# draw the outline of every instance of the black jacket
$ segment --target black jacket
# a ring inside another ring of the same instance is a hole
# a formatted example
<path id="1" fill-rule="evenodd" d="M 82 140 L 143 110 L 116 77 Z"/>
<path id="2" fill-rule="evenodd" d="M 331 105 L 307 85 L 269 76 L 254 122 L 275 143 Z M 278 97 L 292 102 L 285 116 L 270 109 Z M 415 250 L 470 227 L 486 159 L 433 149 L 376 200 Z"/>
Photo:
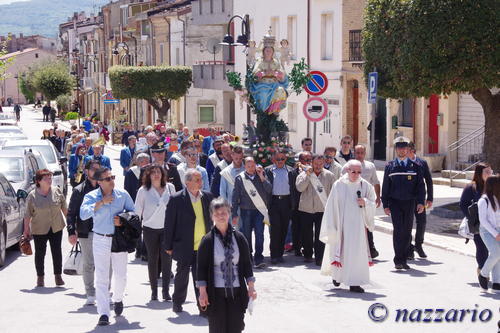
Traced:
<path id="1" fill-rule="evenodd" d="M 221 171 L 223 170 L 217 164 L 212 175 L 211 184 L 211 192 L 214 196 L 215 197 L 219 197 L 220 195 Z M 226 161 L 229 166 L 232 163 L 227 161 Z"/>
<path id="2" fill-rule="evenodd" d="M 433 201 L 433 184 L 432 175 L 429 168 L 427 161 L 418 157 L 416 157 L 416 163 L 422 168 L 424 180 L 425 180 L 426 187 L 427 199 L 425 200 L 432 201 Z"/>
<path id="3" fill-rule="evenodd" d="M 118 215 L 122 224 L 121 226 L 115 227 L 115 231 L 113 235 L 111 252 L 126 252 L 131 253 L 135 251 L 138 239 L 140 238 L 142 229 L 141 225 L 141 221 L 138 215 L 133 212 L 126 212 Z"/>
<path id="4" fill-rule="evenodd" d="M 172 256 L 174 260 L 182 262 L 191 262 L 193 253 L 195 220 L 195 214 L 188 191 L 185 189 L 176 193 L 171 197 L 167 206 L 165 218 L 164 247 L 165 250 L 173 250 Z M 205 234 L 209 231 L 213 224 L 209 212 L 209 205 L 213 198 L 212 194 L 208 192 L 202 191 L 202 196 L 201 200 L 203 211 L 205 226 Z"/>
<path id="5" fill-rule="evenodd" d="M 209 315 L 213 311 L 217 311 L 221 309 L 214 308 L 213 296 L 215 292 L 214 278 L 214 247 L 215 231 L 213 229 L 203 237 L 197 255 L 197 271 L 196 279 L 199 281 L 207 281 L 207 293 L 210 304 L 207 309 Z M 240 308 L 243 313 L 246 311 L 249 299 L 248 295 L 246 279 L 254 276 L 253 273 L 249 246 L 246 239 L 243 234 L 237 231 L 233 231 L 239 249 L 238 276 L 240 287 Z"/>
<path id="6" fill-rule="evenodd" d="M 134 202 L 135 202 L 136 197 L 139 187 L 140 189 L 141 183 L 140 179 L 142 175 L 142 170 L 141 170 L 139 178 L 136 177 L 133 171 L 134 170 L 129 169 L 125 174 L 124 183 L 124 188 L 129 194 Z"/>
<path id="7" fill-rule="evenodd" d="M 289 173 L 289 181 L 293 184 L 291 187 L 291 194 L 292 210 L 298 210 L 300 200 L 301 192 L 298 191 L 295 185 L 296 184 L 296 180 L 298 176 L 301 172 L 301 169 L 297 168 L 294 169 L 294 170 Z"/>
<path id="8" fill-rule="evenodd" d="M 76 230 L 79 238 L 88 238 L 88 234 L 92 231 L 93 225 L 92 218 L 84 221 L 80 220 L 80 207 L 86 194 L 98 188 L 98 186 L 94 187 L 93 188 L 92 184 L 87 180 L 75 187 L 72 192 L 68 207 L 67 220 L 67 230 L 69 235 L 75 235 Z"/>

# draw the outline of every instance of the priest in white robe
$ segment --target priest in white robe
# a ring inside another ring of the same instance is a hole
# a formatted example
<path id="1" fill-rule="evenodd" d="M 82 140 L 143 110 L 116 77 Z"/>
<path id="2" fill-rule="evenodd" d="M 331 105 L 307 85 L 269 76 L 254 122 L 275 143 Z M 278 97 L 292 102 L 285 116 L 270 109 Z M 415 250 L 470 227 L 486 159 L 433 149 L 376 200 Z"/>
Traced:
<path id="1" fill-rule="evenodd" d="M 330 193 L 324 212 L 320 234 L 320 240 L 326 244 L 321 270 L 322 274 L 332 276 L 334 285 L 338 286 L 342 283 L 350 288 L 351 292 L 365 292 L 361 286 L 370 284 L 369 271 L 369 266 L 373 265 L 370 255 L 366 230 L 374 231 L 374 217 L 376 206 L 376 196 L 373 186 L 361 177 L 362 166 L 358 160 L 349 160 L 346 165 L 347 172 L 335 183 Z"/>

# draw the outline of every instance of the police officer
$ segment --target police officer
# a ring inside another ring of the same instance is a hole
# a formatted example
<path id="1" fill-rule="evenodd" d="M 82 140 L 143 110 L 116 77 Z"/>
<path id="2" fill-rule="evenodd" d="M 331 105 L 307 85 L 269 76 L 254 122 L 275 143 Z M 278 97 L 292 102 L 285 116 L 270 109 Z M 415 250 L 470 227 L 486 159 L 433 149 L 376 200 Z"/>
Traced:
<path id="1" fill-rule="evenodd" d="M 394 261 L 396 269 L 411 269 L 407 264 L 407 258 L 410 251 L 413 217 L 415 210 L 420 214 L 424 212 L 425 189 L 424 185 L 422 168 L 408 158 L 408 146 L 409 140 L 404 137 L 399 137 L 394 140 L 397 156 L 395 160 L 388 162 L 385 168 L 383 185 L 382 190 L 382 201 L 385 213 L 391 216 L 393 227 L 393 245 L 395 253 Z"/>
<path id="2" fill-rule="evenodd" d="M 409 149 L 408 158 L 414 163 L 418 164 L 422 169 L 423 176 L 425 181 L 427 199 L 426 197 L 425 207 L 428 208 L 432 207 L 433 197 L 433 185 L 432 176 L 428 165 L 426 161 L 416 156 L 416 150 L 414 142 L 409 142 Z M 426 225 L 426 213 L 424 209 L 424 212 L 419 214 L 416 210 L 415 213 L 416 224 L 415 241 L 415 246 L 411 245 L 411 250 L 408 256 L 408 260 L 414 260 L 414 251 L 416 251 L 420 258 L 428 258 L 422 247 Z"/>

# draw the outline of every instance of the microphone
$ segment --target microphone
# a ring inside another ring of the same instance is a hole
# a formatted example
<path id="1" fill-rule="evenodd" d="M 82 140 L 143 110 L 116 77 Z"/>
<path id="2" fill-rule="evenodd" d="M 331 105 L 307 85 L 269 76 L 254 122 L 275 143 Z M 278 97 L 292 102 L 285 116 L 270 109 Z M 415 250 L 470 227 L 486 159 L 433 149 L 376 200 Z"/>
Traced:
<path id="1" fill-rule="evenodd" d="M 361 191 L 357 190 L 359 191 L 356 192 L 357 194 L 358 199 L 362 198 L 361 197 Z M 360 204 L 359 208 L 363 208 Z"/>

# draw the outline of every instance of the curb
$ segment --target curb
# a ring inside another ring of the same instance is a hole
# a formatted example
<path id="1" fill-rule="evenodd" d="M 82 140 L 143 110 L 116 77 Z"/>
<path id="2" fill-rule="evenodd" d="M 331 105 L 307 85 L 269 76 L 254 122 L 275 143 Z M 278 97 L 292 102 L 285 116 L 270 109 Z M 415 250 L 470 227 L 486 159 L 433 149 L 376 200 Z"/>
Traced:
<path id="1" fill-rule="evenodd" d="M 437 234 L 432 234 L 432 239 L 438 238 L 442 239 L 442 242 L 438 242 L 435 240 L 425 240 L 424 243 L 426 245 L 438 248 L 466 256 L 475 257 L 475 255 L 466 252 L 458 248 L 446 245 L 446 241 L 451 237 L 442 236 Z M 375 216 L 375 230 L 388 234 L 392 235 L 393 231 L 393 227 L 388 223 L 382 222 Z M 464 244 L 466 239 L 463 239 Z"/>

